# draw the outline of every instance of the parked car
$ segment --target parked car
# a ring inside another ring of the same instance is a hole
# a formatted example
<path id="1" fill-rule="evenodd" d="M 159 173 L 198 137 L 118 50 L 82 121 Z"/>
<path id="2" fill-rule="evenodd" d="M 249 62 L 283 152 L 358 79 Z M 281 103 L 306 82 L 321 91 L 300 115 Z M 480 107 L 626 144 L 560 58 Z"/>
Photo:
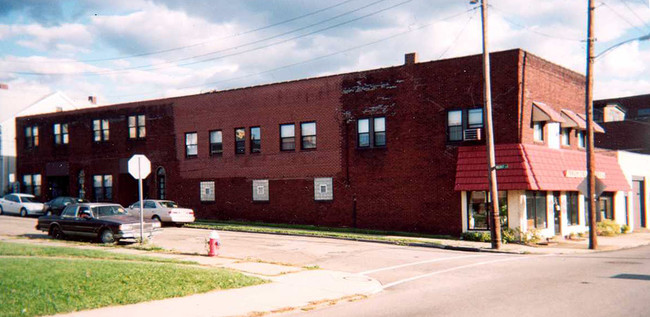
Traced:
<path id="1" fill-rule="evenodd" d="M 154 219 L 163 222 L 170 222 L 178 225 L 182 225 L 186 223 L 190 223 L 195 221 L 194 213 L 192 209 L 184 208 L 179 207 L 176 202 L 168 200 L 143 200 L 143 217 L 149 219 Z M 129 214 L 139 217 L 140 202 L 139 201 L 129 206 Z"/>
<path id="2" fill-rule="evenodd" d="M 64 238 L 67 236 L 77 236 L 95 238 L 103 243 L 113 243 L 125 239 L 135 239 L 140 238 L 140 225 L 139 218 L 129 215 L 121 205 L 109 203 L 80 203 L 66 206 L 61 215 L 52 215 L 39 217 L 36 229 L 48 232 L 48 235 L 58 239 Z M 159 232 L 161 225 L 159 221 L 147 219 L 143 225 L 144 229 L 143 234 L 145 238 L 150 237 Z"/>
<path id="3" fill-rule="evenodd" d="M 1 198 L 0 199 L 0 215 L 5 214 L 20 214 L 20 216 L 25 217 L 31 215 L 41 215 L 44 213 L 43 208 L 43 203 L 37 201 L 35 197 L 31 194 L 11 193 L 13 194 L 8 194 Z"/>
<path id="4" fill-rule="evenodd" d="M 65 196 L 61 196 L 49 201 L 44 204 L 43 209 L 45 215 L 60 215 L 63 209 L 68 205 L 73 204 L 84 203 L 88 203 L 89 201 L 85 199 Z"/>

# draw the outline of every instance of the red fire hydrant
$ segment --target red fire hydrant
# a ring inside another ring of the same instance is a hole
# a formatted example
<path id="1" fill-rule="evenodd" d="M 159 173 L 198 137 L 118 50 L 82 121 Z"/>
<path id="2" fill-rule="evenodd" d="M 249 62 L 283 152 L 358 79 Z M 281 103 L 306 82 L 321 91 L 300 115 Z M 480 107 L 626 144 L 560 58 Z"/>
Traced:
<path id="1" fill-rule="evenodd" d="M 213 257 L 218 255 L 218 251 L 220 247 L 221 244 L 218 232 L 216 231 L 211 231 L 210 235 L 209 244 L 209 251 L 208 256 L 209 256 Z"/>

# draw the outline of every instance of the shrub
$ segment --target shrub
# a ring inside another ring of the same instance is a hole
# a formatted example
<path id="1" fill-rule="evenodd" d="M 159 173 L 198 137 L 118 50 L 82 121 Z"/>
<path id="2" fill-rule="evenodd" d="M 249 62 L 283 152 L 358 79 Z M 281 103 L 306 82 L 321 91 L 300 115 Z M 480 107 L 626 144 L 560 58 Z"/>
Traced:
<path id="1" fill-rule="evenodd" d="M 621 233 L 625 234 L 628 233 L 629 233 L 631 228 L 627 225 L 626 224 L 621 226 Z"/>
<path id="2" fill-rule="evenodd" d="M 490 242 L 491 240 L 491 236 L 489 232 L 466 232 L 462 233 L 461 238 L 462 240 L 471 241 L 486 242 Z"/>
<path id="3" fill-rule="evenodd" d="M 602 236 L 615 236 L 621 233 L 621 226 L 612 220 L 606 219 L 602 221 L 597 223 L 596 230 L 597 235 Z"/>
<path id="4" fill-rule="evenodd" d="M 501 233 L 502 241 L 506 243 L 511 243 L 516 242 L 518 241 L 517 234 L 516 230 L 509 228 L 503 228 Z"/>
<path id="5" fill-rule="evenodd" d="M 525 232 L 524 232 L 518 227 L 515 231 L 516 235 L 519 237 L 519 241 L 526 244 L 534 244 L 540 242 L 542 239 L 542 237 L 539 229 L 533 228 L 529 229 Z"/>

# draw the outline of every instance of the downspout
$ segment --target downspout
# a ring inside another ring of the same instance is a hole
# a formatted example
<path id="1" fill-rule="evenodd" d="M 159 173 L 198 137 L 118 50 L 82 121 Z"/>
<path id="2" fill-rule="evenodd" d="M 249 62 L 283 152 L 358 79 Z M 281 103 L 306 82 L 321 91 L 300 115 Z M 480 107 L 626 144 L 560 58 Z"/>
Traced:
<path id="1" fill-rule="evenodd" d="M 519 121 L 518 138 L 517 143 L 521 143 L 522 141 L 523 130 L 524 110 L 525 91 L 526 83 L 526 70 L 527 52 L 522 50 L 523 54 L 522 58 L 521 77 L 521 85 L 520 102 L 518 111 L 519 113 Z"/>

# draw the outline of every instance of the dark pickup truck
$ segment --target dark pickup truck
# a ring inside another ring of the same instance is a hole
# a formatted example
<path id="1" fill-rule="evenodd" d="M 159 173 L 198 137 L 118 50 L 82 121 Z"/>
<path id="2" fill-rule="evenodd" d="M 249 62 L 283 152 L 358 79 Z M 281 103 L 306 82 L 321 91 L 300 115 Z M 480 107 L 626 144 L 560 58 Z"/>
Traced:
<path id="1" fill-rule="evenodd" d="M 135 240 L 140 238 L 140 220 L 138 217 L 130 216 L 122 206 L 118 204 L 102 203 L 80 203 L 66 206 L 60 215 L 52 215 L 39 217 L 36 229 L 48 232 L 49 235 L 57 239 L 62 239 L 68 236 L 77 236 L 95 238 L 103 243 L 114 243 L 120 240 L 127 239 L 131 239 Z M 158 220 L 145 219 L 143 231 L 144 238 L 149 238 L 160 231 L 161 224 Z"/>

